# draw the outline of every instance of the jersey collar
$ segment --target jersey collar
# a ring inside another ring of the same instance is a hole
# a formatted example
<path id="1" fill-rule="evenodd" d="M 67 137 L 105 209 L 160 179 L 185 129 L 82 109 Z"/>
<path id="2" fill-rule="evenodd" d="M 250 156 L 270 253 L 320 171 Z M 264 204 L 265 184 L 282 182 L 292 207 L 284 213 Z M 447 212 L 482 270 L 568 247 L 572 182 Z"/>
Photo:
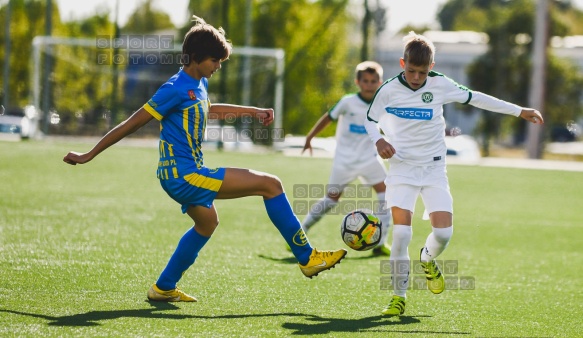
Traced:
<path id="1" fill-rule="evenodd" d="M 363 97 L 359 91 L 357 94 L 357 95 L 359 98 L 360 99 L 367 104 L 369 104 L 373 101 L 371 100 L 367 100 L 364 98 Z"/>
<path id="2" fill-rule="evenodd" d="M 407 82 L 404 77 L 404 71 L 399 74 L 398 78 L 402 85 L 403 85 L 413 91 L 416 91 L 422 88 L 426 85 L 427 82 L 427 78 L 425 81 L 418 89 L 415 89 L 411 88 Z"/>

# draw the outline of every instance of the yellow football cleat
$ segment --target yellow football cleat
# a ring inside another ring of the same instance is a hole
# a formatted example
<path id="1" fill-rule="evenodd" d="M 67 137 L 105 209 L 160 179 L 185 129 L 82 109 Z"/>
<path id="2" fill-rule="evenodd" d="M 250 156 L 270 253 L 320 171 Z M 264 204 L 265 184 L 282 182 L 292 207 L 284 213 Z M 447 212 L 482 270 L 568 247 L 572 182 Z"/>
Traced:
<path id="1" fill-rule="evenodd" d="M 406 299 L 403 297 L 399 297 L 401 296 L 394 295 L 391 300 L 387 308 L 385 308 L 382 312 L 383 315 L 393 316 L 400 315 L 404 314 L 405 310 L 406 303 Z"/>
<path id="2" fill-rule="evenodd" d="M 436 262 L 433 260 L 429 262 L 425 262 L 421 261 L 421 265 L 423 268 L 426 276 L 428 289 L 434 294 L 438 294 L 442 293 L 445 289 L 445 283 L 444 278 Z M 420 256 L 423 250 L 422 247 Z"/>
<path id="3" fill-rule="evenodd" d="M 166 291 L 160 290 L 154 283 L 148 291 L 147 295 L 148 299 L 152 301 L 171 302 L 197 302 L 197 299 L 185 293 L 177 288 L 172 290 Z"/>
<path id="4" fill-rule="evenodd" d="M 384 244 L 377 246 L 372 249 L 372 255 L 375 256 L 385 256 L 390 257 L 391 253 L 391 248 L 387 244 Z"/>
<path id="5" fill-rule="evenodd" d="M 347 253 L 346 249 L 341 249 L 334 251 L 319 251 L 314 248 L 310 256 L 309 262 L 305 265 L 299 264 L 300 269 L 305 276 L 311 278 L 318 275 L 322 271 L 324 271 L 333 268 L 337 264 L 344 258 Z"/>

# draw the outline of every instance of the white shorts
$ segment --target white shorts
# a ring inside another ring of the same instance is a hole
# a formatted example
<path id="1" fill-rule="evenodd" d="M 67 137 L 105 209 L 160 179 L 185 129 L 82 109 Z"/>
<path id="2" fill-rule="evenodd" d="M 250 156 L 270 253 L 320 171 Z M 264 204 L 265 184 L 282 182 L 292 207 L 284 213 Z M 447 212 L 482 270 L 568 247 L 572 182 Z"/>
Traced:
<path id="1" fill-rule="evenodd" d="M 387 174 L 387 170 L 381 158 L 377 156 L 375 157 L 371 157 L 371 160 L 364 162 L 357 166 L 351 168 L 334 161 L 331 174 L 329 179 L 328 192 L 335 192 L 342 191 L 344 187 L 353 181 L 358 178 L 363 184 L 372 186 L 385 181 Z"/>
<path id="2" fill-rule="evenodd" d="M 396 207 L 414 212 L 417 199 L 420 194 L 423 202 L 428 213 L 439 211 L 443 211 L 453 213 L 453 199 L 451 194 L 447 176 L 447 171 L 445 161 L 426 166 L 413 165 L 398 161 L 391 161 L 391 166 L 387 178 L 385 182 L 387 186 L 386 197 L 388 207 Z"/>

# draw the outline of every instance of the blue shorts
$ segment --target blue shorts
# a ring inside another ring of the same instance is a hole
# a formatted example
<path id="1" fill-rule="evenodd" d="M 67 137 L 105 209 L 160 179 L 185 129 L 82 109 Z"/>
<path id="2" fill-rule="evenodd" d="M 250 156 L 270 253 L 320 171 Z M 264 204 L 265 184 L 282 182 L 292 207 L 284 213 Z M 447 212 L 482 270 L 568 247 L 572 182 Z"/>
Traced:
<path id="1" fill-rule="evenodd" d="M 185 213 L 190 206 L 202 206 L 210 208 L 223 182 L 225 174 L 225 168 L 210 169 L 206 167 L 202 167 L 197 171 L 179 178 L 161 179 L 160 181 L 162 188 L 166 191 L 168 195 L 182 206 L 182 212 Z"/>

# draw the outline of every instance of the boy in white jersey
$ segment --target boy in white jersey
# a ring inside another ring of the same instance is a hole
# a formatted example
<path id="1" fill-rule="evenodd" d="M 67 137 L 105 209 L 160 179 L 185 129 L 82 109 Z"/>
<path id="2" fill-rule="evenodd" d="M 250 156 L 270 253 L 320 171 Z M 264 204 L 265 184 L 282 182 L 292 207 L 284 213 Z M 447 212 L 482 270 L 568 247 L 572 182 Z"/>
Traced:
<path id="1" fill-rule="evenodd" d="M 370 103 L 376 91 L 382 83 L 383 70 L 379 63 L 371 61 L 366 61 L 357 65 L 355 73 L 355 84 L 360 88 L 358 93 L 345 95 L 326 113 L 319 119 L 308 134 L 302 152 L 308 149 L 312 153 L 311 140 L 321 131 L 333 121 L 338 121 L 336 129 L 336 147 L 331 174 L 325 196 L 315 203 L 302 223 L 302 227 L 306 232 L 337 204 L 344 190 L 348 184 L 358 178 L 366 185 L 371 185 L 377 194 L 380 203 L 378 208 L 371 208 L 380 219 L 382 224 L 382 236 L 378 246 L 372 250 L 374 255 L 390 255 L 390 248 L 385 244 L 391 219 L 390 210 L 384 208 L 386 187 L 384 182 L 387 172 L 382 160 L 377 156 L 374 145 L 370 141 L 363 124 Z"/>
<path id="2" fill-rule="evenodd" d="M 430 217 L 432 229 L 420 254 L 420 261 L 426 275 L 428 289 L 436 295 L 445 289 L 444 279 L 438 266 L 434 261 L 447 247 L 453 232 L 453 203 L 446 172 L 445 122 L 443 115 L 443 104 L 457 102 L 500 113 L 517 116 L 536 124 L 543 124 L 543 118 L 537 110 L 518 106 L 469 89 L 456 83 L 443 75 L 433 71 L 435 49 L 433 43 L 423 36 L 411 32 L 404 38 L 405 44 L 404 55 L 400 62 L 403 72 L 384 83 L 377 92 L 367 114 L 366 129 L 380 156 L 390 162 L 389 173 L 385 182 L 388 188 L 387 205 L 392 208 L 393 222 L 393 235 L 391 261 L 394 294 L 387 308 L 381 312 L 385 315 L 400 315 L 404 313 L 406 293 L 408 287 L 410 262 L 408 247 L 412 237 L 411 221 L 416 200 L 420 194 Z M 381 128 L 388 140 L 382 137 L 375 123 Z"/>

